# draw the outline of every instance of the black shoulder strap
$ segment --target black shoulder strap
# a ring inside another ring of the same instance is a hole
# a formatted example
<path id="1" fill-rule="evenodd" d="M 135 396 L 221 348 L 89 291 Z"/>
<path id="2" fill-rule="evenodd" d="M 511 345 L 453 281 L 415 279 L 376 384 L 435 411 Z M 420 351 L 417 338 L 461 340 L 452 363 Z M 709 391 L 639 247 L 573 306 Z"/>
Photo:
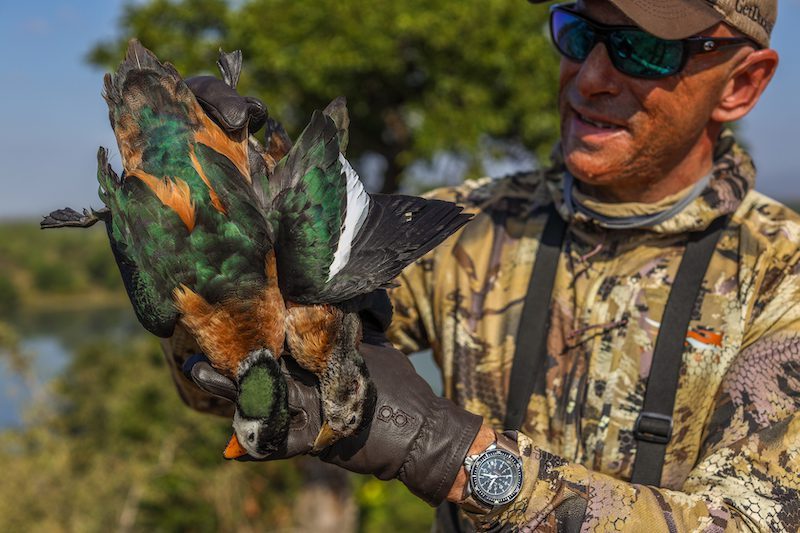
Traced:
<path id="1" fill-rule="evenodd" d="M 550 302 L 562 245 L 566 231 L 566 224 L 557 211 L 554 205 L 550 205 L 547 221 L 541 237 L 528 288 L 520 318 L 510 381 L 504 430 L 518 430 L 522 425 L 529 401 L 539 380 L 545 378 L 546 345 L 550 314 Z"/>
<path id="2" fill-rule="evenodd" d="M 704 231 L 691 234 L 669 295 L 656 342 L 649 376 L 658 378 L 648 380 L 643 407 L 634 427 L 634 436 L 637 441 L 636 455 L 631 482 L 656 486 L 660 484 L 666 449 L 672 435 L 674 404 L 678 386 L 686 336 L 698 296 L 710 261 L 723 230 L 727 225 L 729 217 L 719 217 Z"/>

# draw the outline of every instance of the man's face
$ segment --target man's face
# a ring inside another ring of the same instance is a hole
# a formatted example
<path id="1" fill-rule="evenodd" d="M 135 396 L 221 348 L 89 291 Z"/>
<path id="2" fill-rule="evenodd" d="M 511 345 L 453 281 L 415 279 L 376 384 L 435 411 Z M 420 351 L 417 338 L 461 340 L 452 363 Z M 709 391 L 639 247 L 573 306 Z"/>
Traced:
<path id="1" fill-rule="evenodd" d="M 571 173 L 582 182 L 591 186 L 644 187 L 648 179 L 668 174 L 688 158 L 695 157 L 693 150 L 709 124 L 711 113 L 717 105 L 732 68 L 729 60 L 735 53 L 722 52 L 692 56 L 681 73 L 661 80 L 638 79 L 624 75 L 613 67 L 603 44 L 598 44 L 583 64 L 562 57 L 560 71 L 560 104 L 562 146 L 566 164 Z M 605 24 L 632 25 L 631 21 L 616 8 L 605 0 L 579 0 L 576 9 L 589 19 Z M 710 36 L 730 36 L 734 34 L 725 26 L 721 24 L 702 34 Z"/>

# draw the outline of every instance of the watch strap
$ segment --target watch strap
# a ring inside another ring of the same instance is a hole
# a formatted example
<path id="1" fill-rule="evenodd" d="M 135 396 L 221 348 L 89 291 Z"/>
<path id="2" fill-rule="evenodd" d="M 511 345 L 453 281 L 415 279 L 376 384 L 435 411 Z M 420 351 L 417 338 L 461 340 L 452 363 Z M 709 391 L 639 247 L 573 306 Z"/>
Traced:
<path id="1" fill-rule="evenodd" d="M 510 432 L 496 433 L 497 437 L 496 442 L 497 448 L 505 450 L 515 455 L 515 456 L 520 457 L 519 449 L 516 438 L 517 431 L 508 431 Z"/>

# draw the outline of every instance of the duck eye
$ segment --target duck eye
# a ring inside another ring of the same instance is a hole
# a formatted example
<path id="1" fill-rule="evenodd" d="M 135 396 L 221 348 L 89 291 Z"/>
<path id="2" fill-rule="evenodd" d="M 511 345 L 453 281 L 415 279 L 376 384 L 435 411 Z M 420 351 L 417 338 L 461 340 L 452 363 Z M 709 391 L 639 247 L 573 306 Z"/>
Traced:
<path id="1" fill-rule="evenodd" d="M 249 441 L 247 442 L 253 443 L 255 440 L 255 434 L 251 432 L 248 436 L 247 440 Z"/>
<path id="2" fill-rule="evenodd" d="M 348 423 L 348 426 L 351 426 L 355 424 L 356 422 L 356 415 L 352 416 Z"/>

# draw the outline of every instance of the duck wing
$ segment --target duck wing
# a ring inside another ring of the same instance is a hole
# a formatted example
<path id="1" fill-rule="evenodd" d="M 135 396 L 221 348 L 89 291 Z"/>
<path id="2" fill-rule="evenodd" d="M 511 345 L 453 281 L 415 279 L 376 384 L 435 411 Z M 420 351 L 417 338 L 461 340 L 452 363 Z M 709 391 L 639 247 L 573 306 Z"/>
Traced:
<path id="1" fill-rule="evenodd" d="M 279 219 L 275 242 L 279 283 L 285 298 L 298 303 L 342 303 L 386 286 L 408 265 L 435 247 L 472 218 L 453 203 L 402 195 L 367 194 L 357 174 L 343 154 L 347 143 L 349 120 L 344 99 L 339 97 L 322 112 L 315 111 L 310 122 L 289 152 L 277 165 L 272 180 L 279 190 L 272 205 Z"/>

